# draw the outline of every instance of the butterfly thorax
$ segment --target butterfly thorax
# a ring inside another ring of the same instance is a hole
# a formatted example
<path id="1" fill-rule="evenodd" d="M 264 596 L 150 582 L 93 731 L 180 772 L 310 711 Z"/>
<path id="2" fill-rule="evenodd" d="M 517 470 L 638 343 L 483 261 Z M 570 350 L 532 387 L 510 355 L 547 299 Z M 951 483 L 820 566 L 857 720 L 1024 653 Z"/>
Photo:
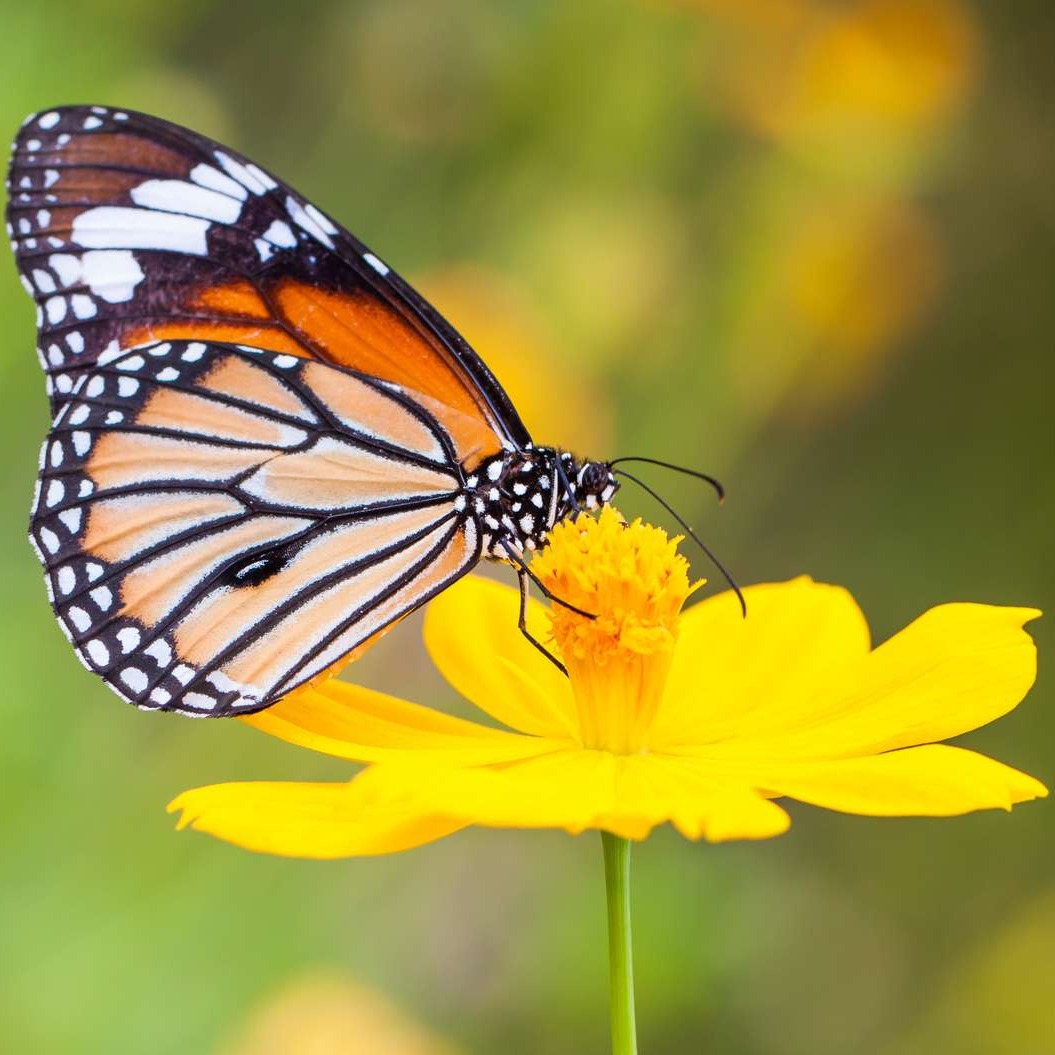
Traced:
<path id="1" fill-rule="evenodd" d="M 510 549 L 519 554 L 542 547 L 555 524 L 577 511 L 596 509 L 610 501 L 618 486 L 608 463 L 578 460 L 570 453 L 549 447 L 532 447 L 497 455 L 481 463 L 465 479 L 464 490 L 457 503 L 458 509 L 476 520 L 481 533 L 483 555 L 495 560 L 508 561 Z"/>

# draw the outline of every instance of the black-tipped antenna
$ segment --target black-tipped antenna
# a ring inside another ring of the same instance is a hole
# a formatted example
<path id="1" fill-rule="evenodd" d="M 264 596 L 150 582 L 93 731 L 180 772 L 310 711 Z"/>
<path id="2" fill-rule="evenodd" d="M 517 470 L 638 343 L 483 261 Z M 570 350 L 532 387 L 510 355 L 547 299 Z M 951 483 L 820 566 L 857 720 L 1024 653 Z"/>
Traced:
<path id="1" fill-rule="evenodd" d="M 688 536 L 697 544 L 723 576 L 738 598 L 742 611 L 743 617 L 747 617 L 747 610 L 746 601 L 740 588 L 730 573 L 709 547 L 702 541 L 692 528 L 670 504 L 649 486 L 637 477 L 624 470 L 615 470 L 615 475 L 622 476 L 635 483 L 656 500 L 677 522 L 685 531 Z"/>
<path id="2" fill-rule="evenodd" d="M 701 480 L 710 485 L 716 493 L 719 503 L 724 503 L 725 491 L 719 480 L 705 473 L 664 461 L 648 457 L 627 456 L 616 459 L 609 464 L 614 467 L 622 463 L 631 462 L 644 463 L 666 468 Z"/>

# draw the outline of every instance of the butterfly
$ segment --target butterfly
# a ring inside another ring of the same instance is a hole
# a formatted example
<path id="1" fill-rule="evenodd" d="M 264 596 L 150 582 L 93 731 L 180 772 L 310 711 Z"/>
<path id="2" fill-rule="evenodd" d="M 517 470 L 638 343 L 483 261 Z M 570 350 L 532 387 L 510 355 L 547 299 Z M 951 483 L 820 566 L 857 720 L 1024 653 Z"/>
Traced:
<path id="1" fill-rule="evenodd" d="M 72 106 L 32 115 L 16 137 L 8 179 L 8 229 L 22 282 L 37 304 L 38 349 L 51 403 L 52 425 L 42 451 L 30 531 L 56 616 L 82 663 L 137 708 L 222 717 L 257 711 L 354 656 L 485 558 L 512 564 L 520 574 L 522 631 L 530 572 L 525 558 L 563 518 L 609 503 L 618 485 L 612 463 L 582 460 L 554 447 L 536 446 L 496 377 L 451 325 L 377 256 L 294 190 L 234 151 L 159 118 L 106 107 Z"/>

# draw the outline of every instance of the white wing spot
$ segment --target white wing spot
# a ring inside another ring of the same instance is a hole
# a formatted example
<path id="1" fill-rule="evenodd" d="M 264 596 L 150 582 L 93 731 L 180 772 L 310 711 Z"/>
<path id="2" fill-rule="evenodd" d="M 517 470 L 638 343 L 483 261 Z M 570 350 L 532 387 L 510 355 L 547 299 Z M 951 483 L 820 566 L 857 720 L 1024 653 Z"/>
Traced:
<path id="1" fill-rule="evenodd" d="M 186 705 L 197 710 L 211 710 L 218 706 L 219 701 L 214 697 L 198 692 L 191 692 L 184 695 L 182 702 Z"/>
<path id="2" fill-rule="evenodd" d="M 228 224 L 234 223 L 242 213 L 242 200 L 234 198 L 228 193 L 179 180 L 148 180 L 132 189 L 129 194 L 134 203 L 142 207 L 187 216 L 193 216 Z"/>
<path id="3" fill-rule="evenodd" d="M 334 243 L 327 232 L 305 209 L 298 201 L 291 196 L 287 196 L 286 207 L 289 214 L 294 223 L 328 248 L 333 249 Z"/>
<path id="4" fill-rule="evenodd" d="M 39 291 L 44 294 L 50 294 L 55 292 L 57 287 L 53 277 L 47 272 L 41 269 L 33 269 L 33 278 L 36 286 Z"/>
<path id="5" fill-rule="evenodd" d="M 113 594 L 111 589 L 107 586 L 100 586 L 90 591 L 90 596 L 103 613 L 107 611 L 112 607 L 113 601 Z"/>
<path id="6" fill-rule="evenodd" d="M 386 276 L 391 269 L 375 255 L 370 252 L 363 253 L 363 260 L 372 268 L 382 276 Z"/>
<path id="7" fill-rule="evenodd" d="M 241 184 L 212 166 L 203 163 L 196 166 L 189 174 L 192 181 L 200 186 L 225 194 L 244 202 L 248 196 L 246 188 Z"/>
<path id="8" fill-rule="evenodd" d="M 86 248 L 107 249 L 140 249 L 177 252 L 192 255 L 205 256 L 208 252 L 206 235 L 211 224 L 207 219 L 170 212 L 114 206 L 100 206 L 83 212 L 73 220 L 73 241 Z"/>
<path id="9" fill-rule="evenodd" d="M 89 296 L 82 294 L 73 294 L 70 299 L 74 314 L 79 319 L 84 320 L 94 317 L 97 313 L 97 307 L 95 303 Z"/>
<path id="10" fill-rule="evenodd" d="M 220 151 L 216 151 L 215 156 L 220 165 L 229 176 L 255 194 L 262 195 L 269 189 L 273 189 L 277 184 L 254 166 L 247 166 L 242 164 Z"/>
<path id="11" fill-rule="evenodd" d="M 110 656 L 109 651 L 105 644 L 100 640 L 96 638 L 88 641 L 84 647 L 89 657 L 96 666 L 103 667 L 109 663 Z"/>
<path id="12" fill-rule="evenodd" d="M 285 221 L 276 219 L 270 225 L 262 237 L 271 243 L 282 248 L 294 248 L 297 243 L 296 235 Z"/>
<path id="13" fill-rule="evenodd" d="M 65 565 L 59 569 L 56 577 L 58 588 L 63 595 L 68 595 L 73 592 L 76 586 L 76 576 L 73 568 L 69 565 Z"/>
<path id="14" fill-rule="evenodd" d="M 166 668 L 172 659 L 172 648 L 164 638 L 157 638 L 144 650 L 144 654 L 156 660 L 159 666 Z"/>
<path id="15" fill-rule="evenodd" d="M 55 554 L 59 548 L 59 541 L 58 537 L 54 532 L 47 528 L 41 528 L 39 534 L 39 540 L 44 549 L 51 554 Z"/>
<path id="16" fill-rule="evenodd" d="M 124 654 L 128 654 L 139 646 L 141 639 L 141 633 L 139 629 L 131 626 L 127 626 L 118 631 L 116 635 L 118 641 Z"/>
<path id="17" fill-rule="evenodd" d="M 174 677 L 183 685 L 188 684 L 194 676 L 195 672 L 193 668 L 185 664 L 178 664 L 171 672 Z"/>
<path id="18" fill-rule="evenodd" d="M 80 507 L 76 507 L 59 512 L 58 516 L 59 520 L 67 527 L 71 534 L 76 535 L 80 529 L 83 512 Z"/>
<path id="19" fill-rule="evenodd" d="M 38 120 L 37 124 L 42 128 L 46 130 L 53 128 L 60 121 L 60 115 L 54 111 L 49 111 L 41 116 Z"/>
<path id="20" fill-rule="evenodd" d="M 128 398 L 134 395 L 138 390 L 140 386 L 139 381 L 130 377 L 121 377 L 118 381 L 118 395 L 123 398 Z"/>
<path id="21" fill-rule="evenodd" d="M 88 614 L 82 609 L 76 606 L 70 606 L 66 611 L 66 616 L 79 632 L 84 633 L 91 627 L 92 621 Z"/>
<path id="22" fill-rule="evenodd" d="M 120 673 L 120 680 L 130 689 L 137 694 L 145 691 L 149 684 L 149 680 L 144 671 L 134 667 L 126 667 Z"/>

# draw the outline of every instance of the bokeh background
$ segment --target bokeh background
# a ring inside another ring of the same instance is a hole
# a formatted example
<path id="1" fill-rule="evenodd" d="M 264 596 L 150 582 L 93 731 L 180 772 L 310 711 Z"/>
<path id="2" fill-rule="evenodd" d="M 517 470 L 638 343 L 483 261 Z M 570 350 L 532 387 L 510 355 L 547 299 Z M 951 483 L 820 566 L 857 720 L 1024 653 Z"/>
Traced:
<path id="1" fill-rule="evenodd" d="M 723 511 L 690 482 L 651 474 L 746 583 L 807 573 L 851 587 L 881 640 L 933 603 L 964 599 L 1055 607 L 1055 432 L 1052 425 L 1055 215 L 1054 12 L 1048 0 L 626 0 L 228 2 L 108 0 L 0 3 L 0 126 L 12 135 L 25 113 L 62 102 L 103 102 L 155 112 L 228 142 L 293 182 L 419 285 L 479 348 L 517 398 L 537 436 L 597 455 L 648 453 L 715 471 L 731 490 Z M 0 671 L 0 1037 L 7 1052 L 456 1055 L 603 1052 L 606 1044 L 606 969 L 600 846 L 595 836 L 475 831 L 393 858 L 321 864 L 260 858 L 174 827 L 163 805 L 182 788 L 231 778 L 342 778 L 349 767 L 278 744 L 236 723 L 194 723 L 125 709 L 82 671 L 52 620 L 24 528 L 47 406 L 33 351 L 33 313 L 9 261 L 0 266 Z M 650 1055 L 1022 1054 L 1055 1051 L 1055 814 L 1042 804 L 948 821 L 871 821 L 793 807 L 793 831 L 767 844 L 693 845 L 660 831 L 635 856 L 640 1041 Z M 1055 648 L 1051 618 L 1036 624 L 1043 673 L 1026 705 L 969 743 L 1055 781 L 1055 695 L 1046 662 Z M 430 670 L 411 624 L 353 668 L 362 681 L 438 705 L 459 706 Z M 662 511 L 627 493 L 621 508 L 663 521 Z"/>

